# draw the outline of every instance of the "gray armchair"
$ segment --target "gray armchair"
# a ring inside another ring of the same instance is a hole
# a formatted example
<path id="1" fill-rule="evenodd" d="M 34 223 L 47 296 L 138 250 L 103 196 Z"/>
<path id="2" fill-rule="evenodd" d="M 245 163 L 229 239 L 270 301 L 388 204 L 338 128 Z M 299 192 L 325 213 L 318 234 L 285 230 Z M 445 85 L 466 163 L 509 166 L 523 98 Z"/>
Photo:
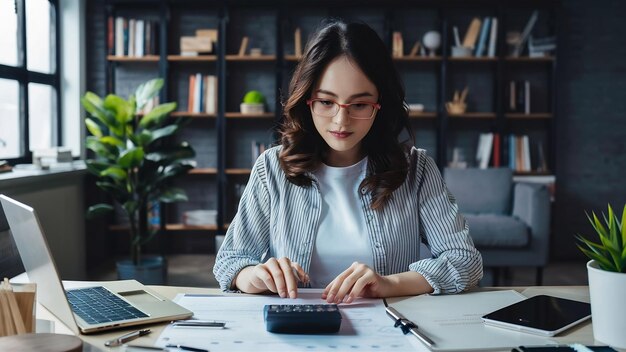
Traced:
<path id="1" fill-rule="evenodd" d="M 518 266 L 536 266 L 536 283 L 541 286 L 544 267 L 548 262 L 550 226 L 550 197 L 547 189 L 544 185 L 525 183 L 513 183 L 511 170 L 507 168 L 477 169 L 458 169 L 446 168 L 444 174 L 447 187 L 456 199 L 460 211 L 467 220 L 472 238 L 477 248 L 482 254 L 486 277 L 492 276 L 492 282 L 482 282 L 489 285 L 497 285 L 500 269 Z"/>

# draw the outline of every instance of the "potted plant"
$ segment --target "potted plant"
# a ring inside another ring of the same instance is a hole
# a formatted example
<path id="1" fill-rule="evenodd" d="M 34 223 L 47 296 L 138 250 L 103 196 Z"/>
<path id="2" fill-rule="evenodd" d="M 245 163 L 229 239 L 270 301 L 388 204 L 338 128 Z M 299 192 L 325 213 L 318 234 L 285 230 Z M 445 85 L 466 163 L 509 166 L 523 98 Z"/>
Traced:
<path id="1" fill-rule="evenodd" d="M 260 114 L 264 112 L 264 107 L 265 99 L 264 95 L 260 92 L 256 90 L 253 90 L 246 93 L 243 99 L 243 101 L 240 105 L 240 109 L 242 114 Z"/>
<path id="2" fill-rule="evenodd" d="M 586 215 L 600 240 L 599 242 L 594 242 L 577 234 L 578 248 L 591 260 L 587 263 L 592 314 L 594 338 L 601 342 L 617 348 L 626 348 L 626 291 L 626 204 L 624 207 L 620 221 L 609 204 L 608 209 L 608 216 L 603 215 L 603 223 L 592 211 L 592 216 Z"/>
<path id="3" fill-rule="evenodd" d="M 90 116 L 85 119 L 86 126 L 91 135 L 86 138 L 86 147 L 94 153 L 95 157 L 86 161 L 88 171 L 97 177 L 96 185 L 107 193 L 121 206 L 129 221 L 130 247 L 130 259 L 117 262 L 118 275 L 119 279 L 134 278 L 146 284 L 161 284 L 165 282 L 166 268 L 165 258 L 158 256 L 143 256 L 142 249 L 158 232 L 158 226 L 149 226 L 148 217 L 151 207 L 161 202 L 168 203 L 187 200 L 185 192 L 181 189 L 172 187 L 171 183 L 173 179 L 186 173 L 193 167 L 189 159 L 195 155 L 194 150 L 185 142 L 176 144 L 164 143 L 164 138 L 173 136 L 181 127 L 180 122 L 167 119 L 169 113 L 176 109 L 177 104 L 173 102 L 157 105 L 145 114 L 140 113 L 163 86 L 163 79 L 153 79 L 139 86 L 127 100 L 119 96 L 110 94 L 103 99 L 91 92 L 87 92 L 81 99 L 82 104 Z M 99 204 L 89 207 L 87 215 L 90 217 L 114 210 L 113 206 L 109 204 Z"/>

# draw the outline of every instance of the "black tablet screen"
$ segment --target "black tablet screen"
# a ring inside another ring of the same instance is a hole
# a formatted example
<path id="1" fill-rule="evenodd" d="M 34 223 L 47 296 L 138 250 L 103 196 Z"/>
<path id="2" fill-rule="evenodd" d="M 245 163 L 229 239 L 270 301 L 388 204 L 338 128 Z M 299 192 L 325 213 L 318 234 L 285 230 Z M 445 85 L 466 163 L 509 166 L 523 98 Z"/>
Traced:
<path id="1" fill-rule="evenodd" d="M 549 331 L 554 331 L 573 323 L 590 315 L 591 311 L 590 304 L 566 299 L 543 295 L 538 295 L 503 308 L 488 314 L 483 317 L 488 319 Z"/>

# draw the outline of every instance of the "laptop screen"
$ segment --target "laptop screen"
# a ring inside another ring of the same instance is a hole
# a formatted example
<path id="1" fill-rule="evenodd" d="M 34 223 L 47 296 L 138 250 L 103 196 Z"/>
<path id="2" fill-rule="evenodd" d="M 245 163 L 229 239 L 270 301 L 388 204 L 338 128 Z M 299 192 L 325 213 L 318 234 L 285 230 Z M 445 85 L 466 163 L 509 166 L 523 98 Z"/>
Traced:
<path id="1" fill-rule="evenodd" d="M 69 305 L 55 265 L 50 252 L 40 224 L 34 209 L 1 194 L 0 201 L 16 245 L 30 281 L 37 283 L 37 300 L 75 333 L 79 333 L 74 317 Z"/>

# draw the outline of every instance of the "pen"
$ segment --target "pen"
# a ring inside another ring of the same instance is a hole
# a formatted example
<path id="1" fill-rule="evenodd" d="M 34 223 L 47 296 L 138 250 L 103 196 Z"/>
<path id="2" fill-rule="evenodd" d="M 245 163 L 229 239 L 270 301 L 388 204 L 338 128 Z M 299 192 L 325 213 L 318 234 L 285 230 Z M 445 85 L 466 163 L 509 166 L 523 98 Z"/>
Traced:
<path id="1" fill-rule="evenodd" d="M 211 327 L 224 328 L 226 323 L 224 322 L 215 321 L 193 320 L 178 320 L 172 322 L 172 326 L 177 327 Z"/>
<path id="2" fill-rule="evenodd" d="M 166 347 L 171 348 L 176 348 L 187 351 L 202 352 L 209 352 L 208 350 L 204 349 L 186 346 L 178 344 L 167 344 Z"/>
<path id="3" fill-rule="evenodd" d="M 401 327 L 404 334 L 410 332 L 422 342 L 428 346 L 428 347 L 432 347 L 436 343 L 418 329 L 417 325 L 416 325 L 407 319 L 403 316 L 396 310 L 392 307 L 387 307 L 386 311 L 389 316 L 396 321 L 396 327 L 399 326 Z"/>
<path id="4" fill-rule="evenodd" d="M 151 331 L 150 329 L 143 329 L 141 330 L 140 330 L 128 333 L 111 340 L 105 342 L 105 346 L 110 347 L 114 347 L 119 346 L 127 342 L 135 339 L 142 336 L 149 334 Z"/>

